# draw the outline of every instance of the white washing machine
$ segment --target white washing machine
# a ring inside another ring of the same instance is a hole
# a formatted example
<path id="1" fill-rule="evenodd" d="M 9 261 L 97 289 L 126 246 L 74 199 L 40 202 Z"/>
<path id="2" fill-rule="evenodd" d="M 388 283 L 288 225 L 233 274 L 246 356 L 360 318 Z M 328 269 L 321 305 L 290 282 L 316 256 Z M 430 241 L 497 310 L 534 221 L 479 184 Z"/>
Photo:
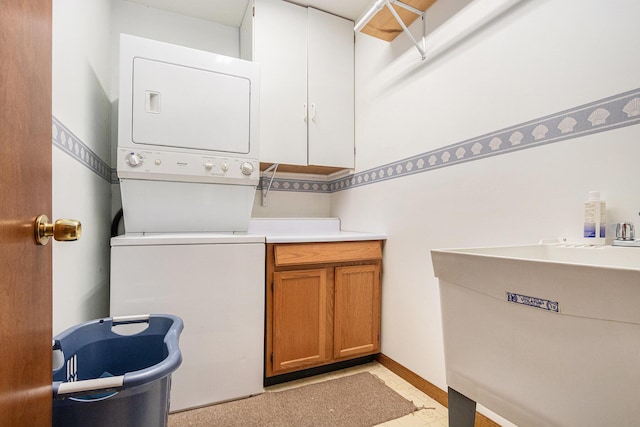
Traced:
<path id="1" fill-rule="evenodd" d="M 171 412 L 249 396 L 263 392 L 264 317 L 264 272 L 265 254 L 264 237 L 247 235 L 219 234 L 159 234 L 150 236 L 123 235 L 112 239 L 111 260 L 111 316 L 147 313 L 172 313 L 182 318 L 185 326 L 179 342 L 184 362 L 172 376 L 171 397 Z"/>
<path id="2" fill-rule="evenodd" d="M 257 129 L 259 73 L 259 64 L 122 34 L 120 46 L 120 73 L 117 168 L 121 189 L 126 234 L 111 240 L 111 316 L 153 313 L 167 313 L 181 316 L 185 326 L 179 343 L 184 362 L 172 376 L 171 410 L 176 411 L 244 397 L 263 392 L 265 237 L 246 235 L 259 177 Z"/>

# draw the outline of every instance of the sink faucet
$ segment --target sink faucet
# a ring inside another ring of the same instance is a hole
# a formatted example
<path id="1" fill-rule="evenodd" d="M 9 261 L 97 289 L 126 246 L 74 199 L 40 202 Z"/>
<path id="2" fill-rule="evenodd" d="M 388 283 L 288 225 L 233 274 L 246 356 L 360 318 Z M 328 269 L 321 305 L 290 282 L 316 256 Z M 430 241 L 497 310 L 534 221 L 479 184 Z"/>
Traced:
<path id="1" fill-rule="evenodd" d="M 614 246 L 640 247 L 640 240 L 635 240 L 634 229 L 634 225 L 630 222 L 622 222 L 617 224 L 616 229 L 616 239 L 612 243 L 613 247 Z"/>

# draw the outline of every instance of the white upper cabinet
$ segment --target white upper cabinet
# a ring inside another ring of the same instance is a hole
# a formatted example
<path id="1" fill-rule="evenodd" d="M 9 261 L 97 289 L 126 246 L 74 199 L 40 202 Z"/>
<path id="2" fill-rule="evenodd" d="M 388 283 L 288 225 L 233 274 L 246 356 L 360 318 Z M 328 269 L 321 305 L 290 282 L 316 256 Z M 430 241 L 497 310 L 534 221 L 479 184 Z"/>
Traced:
<path id="1" fill-rule="evenodd" d="M 254 0 L 255 9 L 248 7 L 248 14 L 254 10 L 252 19 L 245 17 L 241 31 L 241 51 L 244 59 L 250 59 L 261 64 L 260 151 L 260 161 L 296 165 L 310 165 L 352 168 L 354 164 L 354 45 L 353 22 L 315 9 L 300 6 L 280 0 Z"/>

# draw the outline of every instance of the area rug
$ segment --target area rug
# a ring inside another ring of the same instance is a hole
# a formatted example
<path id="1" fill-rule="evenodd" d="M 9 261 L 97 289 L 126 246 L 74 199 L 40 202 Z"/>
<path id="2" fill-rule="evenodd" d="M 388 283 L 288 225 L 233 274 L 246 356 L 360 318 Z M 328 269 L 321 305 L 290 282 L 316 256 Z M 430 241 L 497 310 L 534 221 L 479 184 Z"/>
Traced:
<path id="1" fill-rule="evenodd" d="M 186 427 L 215 426 L 236 427 L 258 426 L 281 427 L 315 427 L 330 426 L 353 427 L 360 426 L 364 427 L 373 426 L 411 413 L 417 409 L 413 403 L 407 400 L 385 385 L 383 381 L 367 372 L 357 374 L 277 392 L 266 392 L 260 395 L 240 400 L 173 414 L 169 416 L 169 427 Z"/>

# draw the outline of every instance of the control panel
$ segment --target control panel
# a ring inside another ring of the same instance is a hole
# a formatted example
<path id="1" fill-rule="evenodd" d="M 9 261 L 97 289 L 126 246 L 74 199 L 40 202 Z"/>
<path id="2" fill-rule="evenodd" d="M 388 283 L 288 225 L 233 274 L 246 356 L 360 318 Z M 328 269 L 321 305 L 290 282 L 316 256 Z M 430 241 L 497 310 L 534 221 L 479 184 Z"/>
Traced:
<path id="1" fill-rule="evenodd" d="M 209 156 L 197 154 L 181 153 L 153 150 L 132 150 L 128 148 L 118 148 L 117 165 L 118 177 L 123 178 L 192 182 L 203 182 L 248 185 L 257 185 L 259 178 L 259 163 L 257 159 L 250 159 L 230 157 Z"/>

